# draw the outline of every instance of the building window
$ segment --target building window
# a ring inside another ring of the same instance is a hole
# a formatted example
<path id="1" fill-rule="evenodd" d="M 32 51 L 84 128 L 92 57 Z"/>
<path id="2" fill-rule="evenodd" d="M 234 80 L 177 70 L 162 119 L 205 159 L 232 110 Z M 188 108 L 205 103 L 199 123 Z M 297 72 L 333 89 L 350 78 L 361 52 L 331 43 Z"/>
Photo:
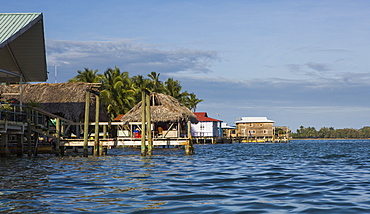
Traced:
<path id="1" fill-rule="evenodd" d="M 254 130 L 249 130 L 249 134 L 255 134 L 257 132 Z"/>
<path id="2" fill-rule="evenodd" d="M 203 131 L 204 131 L 204 127 L 205 128 L 204 124 L 200 124 L 200 130 Z"/>
<path id="3" fill-rule="evenodd" d="M 268 133 L 268 130 L 263 130 L 263 133 L 266 134 Z"/>
<path id="4" fill-rule="evenodd" d="M 252 127 L 253 127 L 253 123 L 250 123 L 249 126 Z"/>
<path id="5" fill-rule="evenodd" d="M 263 125 L 263 123 L 260 123 L 259 126 L 262 127 Z"/>

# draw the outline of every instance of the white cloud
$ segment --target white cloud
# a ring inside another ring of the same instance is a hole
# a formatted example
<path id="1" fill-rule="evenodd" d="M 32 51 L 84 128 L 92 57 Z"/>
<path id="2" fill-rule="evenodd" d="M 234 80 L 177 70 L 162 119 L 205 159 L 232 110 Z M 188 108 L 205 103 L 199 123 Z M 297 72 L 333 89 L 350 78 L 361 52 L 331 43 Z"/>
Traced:
<path id="1" fill-rule="evenodd" d="M 161 73 L 175 72 L 180 72 L 185 71 L 193 73 L 210 73 L 212 62 L 219 59 L 217 51 L 201 50 L 196 50 L 180 48 L 174 48 L 167 50 L 163 47 L 158 47 L 150 45 L 139 43 L 134 40 L 124 39 L 109 41 L 67 41 L 47 40 L 47 46 L 48 64 L 52 66 L 56 65 L 61 67 L 66 66 L 70 72 L 76 72 L 86 67 L 93 69 L 99 69 L 102 73 L 109 67 L 117 66 L 123 70 L 128 71 L 132 74 L 143 73 L 147 73 L 154 71 Z M 72 73 L 67 78 L 72 78 L 76 73 Z"/>

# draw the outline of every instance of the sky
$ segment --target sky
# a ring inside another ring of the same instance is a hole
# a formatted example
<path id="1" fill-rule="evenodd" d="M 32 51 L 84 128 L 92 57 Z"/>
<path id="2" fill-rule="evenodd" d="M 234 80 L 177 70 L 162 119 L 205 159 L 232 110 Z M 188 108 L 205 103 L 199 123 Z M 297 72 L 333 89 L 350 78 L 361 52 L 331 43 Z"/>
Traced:
<path id="1" fill-rule="evenodd" d="M 65 82 L 77 75 L 77 71 L 85 68 L 98 69 L 100 73 L 116 66 L 122 71 L 127 71 L 131 75 L 146 75 L 153 71 L 160 73 L 160 80 L 164 81 L 169 78 L 179 80 L 183 89 L 203 100 L 197 107 L 197 112 L 207 112 L 209 117 L 215 118 L 232 125 L 241 117 L 265 117 L 275 121 L 275 126 L 289 126 L 294 132 L 301 126 L 305 127 L 360 128 L 370 125 L 370 21 L 370 1 L 362 0 L 299 0 L 166 0 L 98 0 L 13 0 L 0 0 L 0 13 L 42 12 L 44 16 L 45 37 L 49 78 L 48 83 Z"/>

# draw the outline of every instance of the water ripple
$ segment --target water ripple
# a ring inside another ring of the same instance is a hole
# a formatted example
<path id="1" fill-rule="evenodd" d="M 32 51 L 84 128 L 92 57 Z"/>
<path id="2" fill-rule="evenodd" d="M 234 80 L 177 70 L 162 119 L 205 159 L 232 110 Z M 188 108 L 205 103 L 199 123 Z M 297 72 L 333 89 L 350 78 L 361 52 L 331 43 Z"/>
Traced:
<path id="1" fill-rule="evenodd" d="M 36 158 L 13 158 L 0 160 L 0 213 L 88 213 L 92 212 L 105 213 L 325 213 L 370 213 L 370 207 L 370 141 L 294 141 L 288 144 L 260 144 L 256 143 L 219 145 L 195 145 L 196 155 L 188 156 L 181 149 L 155 150 L 152 157 L 140 157 L 138 149 L 114 149 L 109 151 L 109 155 L 104 157 L 68 157 L 40 156 Z"/>

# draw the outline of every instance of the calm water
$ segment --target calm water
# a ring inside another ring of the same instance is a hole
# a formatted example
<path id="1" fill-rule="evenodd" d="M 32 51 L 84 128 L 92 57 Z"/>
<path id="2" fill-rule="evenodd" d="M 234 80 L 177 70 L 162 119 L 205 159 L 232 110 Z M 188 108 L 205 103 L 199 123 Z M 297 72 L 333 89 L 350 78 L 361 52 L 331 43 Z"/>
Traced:
<path id="1" fill-rule="evenodd" d="M 22 158 L 0 159 L 0 213 L 7 213 L 139 213 L 314 213 L 370 213 L 370 141 L 360 140 L 348 141 L 293 141 L 288 144 L 255 144 L 195 145 L 195 155 L 190 156 L 184 155 L 184 151 L 176 149 L 155 150 L 152 157 L 139 157 L 140 150 L 126 149 L 114 149 L 108 151 L 109 155 L 104 157 L 67 157 L 41 156 L 34 158 Z"/>

